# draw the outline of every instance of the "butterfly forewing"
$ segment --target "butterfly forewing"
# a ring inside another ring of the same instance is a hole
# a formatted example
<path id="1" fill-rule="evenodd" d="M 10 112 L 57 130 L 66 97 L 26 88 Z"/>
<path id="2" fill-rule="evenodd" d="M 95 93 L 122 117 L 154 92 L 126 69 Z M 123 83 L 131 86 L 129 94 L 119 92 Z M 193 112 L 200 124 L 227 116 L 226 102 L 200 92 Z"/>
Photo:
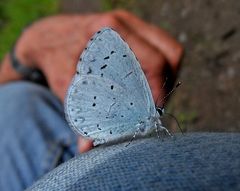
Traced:
<path id="1" fill-rule="evenodd" d="M 127 136 L 131 136 L 136 130 L 136 125 L 155 115 L 156 111 L 148 83 L 135 56 L 127 44 L 116 32 L 109 28 L 105 28 L 95 34 L 88 44 L 81 56 L 77 68 L 77 73 L 74 78 L 67 94 L 65 105 L 67 119 L 74 130 L 84 136 L 90 137 L 95 140 L 95 144 L 103 143 Z"/>

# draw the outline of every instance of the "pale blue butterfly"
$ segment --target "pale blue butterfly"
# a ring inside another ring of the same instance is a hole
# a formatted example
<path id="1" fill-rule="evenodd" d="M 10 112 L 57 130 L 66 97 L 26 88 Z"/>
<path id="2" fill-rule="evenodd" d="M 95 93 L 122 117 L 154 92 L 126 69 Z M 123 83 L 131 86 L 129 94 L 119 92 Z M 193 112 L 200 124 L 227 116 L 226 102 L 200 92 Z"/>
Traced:
<path id="1" fill-rule="evenodd" d="M 161 124 L 160 116 L 163 110 L 156 109 L 148 83 L 144 74 L 134 54 L 125 41 L 123 41 L 119 34 L 110 28 L 104 28 L 95 34 L 88 43 L 80 58 L 79 62 L 77 66 L 77 71 L 68 90 L 65 101 L 65 112 L 67 120 L 73 130 L 82 136 L 90 138 L 94 140 L 94 145 L 96 145 L 129 138 L 134 138 L 138 133 L 141 137 L 147 135 L 154 131 L 165 131 L 169 134 L 168 130 Z"/>

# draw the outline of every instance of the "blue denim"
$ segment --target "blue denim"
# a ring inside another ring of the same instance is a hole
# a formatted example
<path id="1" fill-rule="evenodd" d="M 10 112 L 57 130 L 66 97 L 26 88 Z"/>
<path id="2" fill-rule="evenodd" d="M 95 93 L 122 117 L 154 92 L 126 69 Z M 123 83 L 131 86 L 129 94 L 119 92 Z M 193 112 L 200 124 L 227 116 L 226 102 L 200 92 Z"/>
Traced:
<path id="1" fill-rule="evenodd" d="M 30 186 L 35 181 L 61 163 L 66 161 L 71 158 L 76 154 L 76 136 L 71 130 L 65 120 L 62 105 L 58 99 L 49 91 L 44 87 L 30 83 L 24 82 L 18 82 L 0 86 L 0 191 L 7 191 L 9 190 L 14 191 L 22 190 Z"/>
<path id="2" fill-rule="evenodd" d="M 214 190 L 218 191 L 225 190 L 240 190 L 240 133 L 191 133 L 193 134 L 176 135 L 175 139 L 165 139 L 163 142 L 156 138 L 146 138 L 133 141 L 128 147 L 125 147 L 126 143 L 104 146 L 100 146 L 84 154 L 78 156 L 61 165 L 49 173 L 31 187 L 29 191 L 47 190 L 56 191 L 98 190 L 111 191 L 144 190 L 148 191 L 163 190 L 187 190 L 205 191 Z"/>
<path id="3" fill-rule="evenodd" d="M 0 190 L 22 190 L 28 187 L 28 190 L 34 191 L 39 190 L 59 190 L 63 191 L 92 190 L 240 190 L 240 133 L 191 133 L 183 135 L 176 135 L 175 138 L 168 138 L 163 141 L 156 138 L 147 138 L 135 140 L 126 148 L 126 142 L 112 145 L 104 145 L 97 147 L 86 153 L 76 156 L 70 160 L 68 160 L 76 154 L 76 137 L 72 132 L 65 121 L 62 106 L 58 100 L 48 90 L 36 85 L 25 83 L 16 83 L 0 86 L 0 106 L 1 110 L 0 117 L 0 176 L 1 180 L 0 185 Z"/>

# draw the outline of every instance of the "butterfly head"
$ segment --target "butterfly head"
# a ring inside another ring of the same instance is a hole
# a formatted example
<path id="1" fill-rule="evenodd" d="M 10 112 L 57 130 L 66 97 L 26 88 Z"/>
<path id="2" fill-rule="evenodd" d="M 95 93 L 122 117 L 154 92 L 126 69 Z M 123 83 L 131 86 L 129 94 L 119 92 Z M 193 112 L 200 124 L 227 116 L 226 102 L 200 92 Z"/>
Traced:
<path id="1" fill-rule="evenodd" d="M 160 116 L 162 116 L 165 112 L 164 107 L 156 107 L 156 109 Z"/>

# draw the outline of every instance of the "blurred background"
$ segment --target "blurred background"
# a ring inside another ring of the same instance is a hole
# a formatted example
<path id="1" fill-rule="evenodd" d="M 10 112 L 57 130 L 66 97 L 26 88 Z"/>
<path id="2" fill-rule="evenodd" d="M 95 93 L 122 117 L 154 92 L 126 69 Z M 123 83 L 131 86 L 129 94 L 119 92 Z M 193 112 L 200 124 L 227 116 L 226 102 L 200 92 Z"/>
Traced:
<path id="1" fill-rule="evenodd" d="M 167 111 L 177 117 L 182 127 L 185 131 L 217 131 L 240 132 L 240 61 L 240 36 L 239 32 L 240 10 L 240 1 L 232 0 L 220 0 L 216 1 L 212 0 L 180 0 L 182 1 L 171 0 L 69 0 L 0 0 L 0 60 L 8 52 L 13 44 L 20 34 L 23 28 L 38 19 L 45 16 L 62 13 L 77 13 L 98 12 L 107 11 L 119 8 L 129 10 L 146 21 L 153 23 L 163 28 L 171 34 L 182 43 L 185 49 L 185 56 L 182 63 L 182 67 L 178 78 L 183 84 L 172 96 L 167 107 Z M 176 123 L 171 121 L 172 128 L 176 128 Z"/>

